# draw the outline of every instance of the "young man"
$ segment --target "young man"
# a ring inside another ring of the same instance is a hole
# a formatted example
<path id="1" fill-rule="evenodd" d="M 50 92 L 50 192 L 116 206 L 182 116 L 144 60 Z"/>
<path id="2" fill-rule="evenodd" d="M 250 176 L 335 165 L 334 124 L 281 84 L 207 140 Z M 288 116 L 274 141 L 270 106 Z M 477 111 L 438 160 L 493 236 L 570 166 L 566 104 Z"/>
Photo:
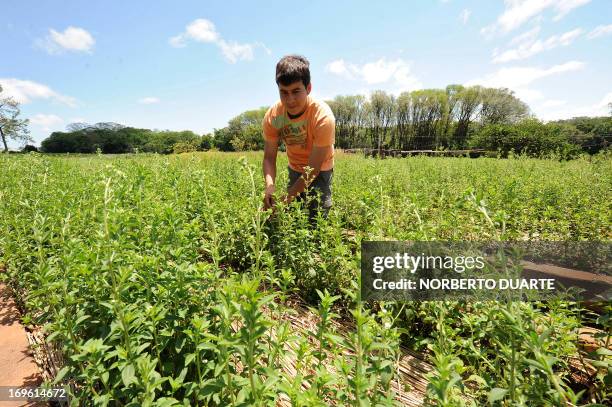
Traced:
<path id="1" fill-rule="evenodd" d="M 312 197 L 309 208 L 311 221 L 316 215 L 317 209 L 321 209 L 325 218 L 332 204 L 331 189 L 334 162 L 335 118 L 329 106 L 323 102 L 315 100 L 309 95 L 312 88 L 310 80 L 309 62 L 303 56 L 289 55 L 282 58 L 276 66 L 276 80 L 281 100 L 269 108 L 263 120 L 263 129 L 265 145 L 263 164 L 265 186 L 264 209 L 272 208 L 275 204 L 273 197 L 275 191 L 276 159 L 280 139 L 285 143 L 289 165 L 289 181 L 287 193 L 283 199 L 286 204 L 296 199 L 305 199 L 305 191 Z M 311 167 L 310 173 L 305 173 L 305 167 Z M 320 200 L 316 199 L 316 194 L 320 194 Z"/>

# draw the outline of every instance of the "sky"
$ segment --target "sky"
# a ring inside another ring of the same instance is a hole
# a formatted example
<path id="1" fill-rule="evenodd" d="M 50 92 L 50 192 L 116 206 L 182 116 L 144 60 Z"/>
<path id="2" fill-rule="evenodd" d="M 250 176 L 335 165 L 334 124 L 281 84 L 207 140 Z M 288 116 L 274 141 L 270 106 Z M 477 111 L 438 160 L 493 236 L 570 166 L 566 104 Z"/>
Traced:
<path id="1" fill-rule="evenodd" d="M 508 88 L 529 105 L 533 113 L 543 121 L 583 116 L 608 115 L 612 92 L 612 0 L 515 0 L 311 1 L 307 2 L 267 1 L 90 1 L 4 0 L 0 17 L 0 86 L 4 87 L 0 96 L 11 96 L 21 103 L 22 117 L 30 119 L 30 133 L 37 145 L 53 131 L 62 131 L 72 122 L 112 122 L 149 129 L 192 130 L 201 135 L 226 126 L 228 121 L 243 111 L 273 104 L 279 99 L 274 77 L 275 63 L 285 54 L 302 54 L 310 60 L 313 96 L 327 101 L 337 95 L 369 94 L 373 90 L 383 90 L 397 95 L 405 91 L 459 84 Z"/>

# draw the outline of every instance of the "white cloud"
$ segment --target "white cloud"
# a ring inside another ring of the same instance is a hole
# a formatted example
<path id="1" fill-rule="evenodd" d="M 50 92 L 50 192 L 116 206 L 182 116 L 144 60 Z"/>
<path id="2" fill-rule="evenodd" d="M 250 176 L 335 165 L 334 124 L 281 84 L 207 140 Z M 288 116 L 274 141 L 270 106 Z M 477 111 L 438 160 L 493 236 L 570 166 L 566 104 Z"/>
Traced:
<path id="1" fill-rule="evenodd" d="M 527 67 L 512 67 L 502 68 L 495 72 L 482 78 L 472 80 L 466 83 L 467 86 L 478 85 L 499 88 L 499 87 L 508 88 L 514 91 L 518 97 L 527 102 L 531 102 L 543 99 L 543 95 L 540 91 L 529 88 L 529 85 L 538 80 L 554 75 L 581 70 L 585 67 L 585 63 L 578 61 L 570 61 L 566 63 L 553 66 L 549 68 Z"/>
<path id="2" fill-rule="evenodd" d="M 471 15 L 471 11 L 467 9 L 465 9 L 460 13 L 459 18 L 465 26 L 467 23 Z"/>
<path id="3" fill-rule="evenodd" d="M 255 48 L 260 47 L 269 55 L 272 52 L 262 42 L 248 43 L 239 43 L 236 41 L 228 41 L 224 39 L 216 29 L 214 23 L 209 20 L 200 18 L 195 20 L 187 25 L 184 32 L 172 37 L 168 40 L 170 45 L 177 48 L 182 48 L 187 46 L 187 42 L 191 40 L 197 42 L 215 44 L 221 51 L 226 60 L 232 64 L 242 60 L 253 60 Z"/>
<path id="4" fill-rule="evenodd" d="M 600 101 L 600 102 L 594 105 L 600 112 L 603 112 L 600 114 L 604 115 L 609 112 L 609 104 L 612 103 L 612 91 L 606 94 Z"/>
<path id="5" fill-rule="evenodd" d="M 554 20 L 559 20 L 575 8 L 588 4 L 592 0 L 557 0 L 554 8 L 557 12 L 556 17 L 555 15 Z"/>
<path id="6" fill-rule="evenodd" d="M 582 34 L 583 30 L 579 28 L 571 31 L 569 31 L 561 35 L 558 39 L 559 44 L 565 46 L 569 45 L 575 39 Z M 554 36 L 549 38 L 549 40 L 554 37 L 556 36 Z"/>
<path id="7" fill-rule="evenodd" d="M 205 19 L 196 19 L 186 27 L 186 35 L 195 40 L 201 42 L 216 42 L 220 37 L 217 31 L 214 24 L 210 21 Z"/>
<path id="8" fill-rule="evenodd" d="M 481 29 L 481 33 L 488 36 L 498 32 L 506 33 L 518 28 L 525 23 L 541 15 L 546 9 L 552 9 L 555 13 L 553 20 L 559 20 L 575 8 L 588 4 L 592 0 L 505 0 L 505 11 L 497 18 L 496 22 Z"/>
<path id="9" fill-rule="evenodd" d="M 485 86 L 496 87 L 506 87 L 510 88 L 526 86 L 537 80 L 552 75 L 584 69 L 585 63 L 578 61 L 570 61 L 563 64 L 553 66 L 549 68 L 523 67 L 514 67 L 502 68 L 492 74 L 480 79 L 476 79 L 468 82 L 468 86 L 477 84 Z"/>
<path id="10" fill-rule="evenodd" d="M 256 42 L 252 44 L 256 47 L 259 47 L 263 49 L 268 55 L 271 55 L 272 51 L 263 43 L 261 42 Z"/>
<path id="11" fill-rule="evenodd" d="M 215 25 L 209 20 L 200 18 L 193 21 L 187 25 L 184 32 L 169 39 L 170 44 L 175 47 L 185 47 L 188 40 L 192 40 L 197 42 L 210 43 L 215 43 L 220 40 L 220 36 L 216 29 Z"/>
<path id="12" fill-rule="evenodd" d="M 387 61 L 384 59 L 380 59 L 377 61 L 364 64 L 361 68 L 357 68 L 357 70 L 368 84 L 377 84 L 389 81 L 405 63 L 399 59 L 396 61 Z"/>
<path id="13" fill-rule="evenodd" d="M 82 28 L 70 26 L 62 32 L 59 32 L 51 28 L 44 40 L 37 40 L 36 44 L 47 51 L 50 54 L 59 54 L 66 51 L 81 52 L 91 53 L 95 40 L 89 32 Z"/>
<path id="14" fill-rule="evenodd" d="M 56 115 L 52 114 L 37 114 L 30 118 L 30 123 L 39 127 L 45 131 L 49 131 L 61 129 L 61 125 L 65 122 L 61 118 Z"/>
<path id="15" fill-rule="evenodd" d="M 553 2 L 552 0 L 536 0 L 510 1 L 506 0 L 506 9 L 502 15 L 497 18 L 497 23 L 504 32 L 507 32 L 517 28 L 533 17 L 539 14 L 547 8 L 551 6 Z"/>
<path id="16" fill-rule="evenodd" d="M 317 90 L 313 88 L 313 89 L 309 95 L 315 99 L 323 101 L 333 100 L 335 96 L 327 93 L 321 93 L 317 91 Z"/>
<path id="17" fill-rule="evenodd" d="M 169 39 L 169 44 L 176 48 L 181 48 L 186 47 L 186 41 L 183 34 L 179 34 L 179 35 L 174 36 Z"/>
<path id="18" fill-rule="evenodd" d="M 138 103 L 139 102 L 141 104 L 155 104 L 160 102 L 160 99 L 156 97 L 146 97 L 139 99 Z"/>
<path id="19" fill-rule="evenodd" d="M 410 63 L 399 58 L 395 60 L 389 60 L 382 58 L 376 61 L 367 63 L 362 65 L 352 64 L 348 64 L 342 59 L 334 60 L 326 65 L 326 71 L 343 77 L 347 79 L 354 80 L 358 79 L 363 81 L 370 85 L 377 85 L 385 83 L 393 85 L 395 91 L 413 90 L 422 88 L 422 83 L 411 73 Z"/>
<path id="20" fill-rule="evenodd" d="M 601 25 L 592 30 L 587 36 L 589 39 L 593 39 L 597 38 L 601 36 L 612 34 L 612 24 L 608 24 L 610 25 Z"/>
<path id="21" fill-rule="evenodd" d="M 544 94 L 540 91 L 535 89 L 525 88 L 514 88 L 515 95 L 520 99 L 530 104 L 538 101 L 544 99 Z"/>
<path id="22" fill-rule="evenodd" d="M 523 43 L 526 42 L 532 42 L 536 40 L 537 40 L 539 33 L 542 27 L 538 25 L 531 29 L 515 37 L 511 40 L 509 44 L 510 46 Z"/>
<path id="23" fill-rule="evenodd" d="M 0 78 L 0 86 L 2 86 L 4 95 L 12 97 L 20 103 L 25 104 L 29 103 L 34 99 L 51 99 L 74 108 L 76 105 L 76 99 L 56 92 L 46 85 L 32 81 L 13 78 Z"/>
<path id="24" fill-rule="evenodd" d="M 494 49 L 493 58 L 493 63 L 503 63 L 527 58 L 536 54 L 562 46 L 568 46 L 578 37 L 583 33 L 582 29 L 578 28 L 560 35 L 554 35 L 544 40 L 535 38 L 539 30 L 539 26 L 535 29 L 531 30 L 513 39 L 510 43 L 516 43 L 522 40 L 519 44 L 517 48 L 510 49 L 500 53 Z"/>
<path id="25" fill-rule="evenodd" d="M 608 105 L 612 100 L 612 90 L 606 94 L 597 102 L 584 106 L 562 107 L 566 105 L 550 106 L 546 106 L 542 105 L 542 109 L 538 112 L 538 116 L 547 121 L 551 120 L 566 119 L 574 117 L 587 116 L 608 116 L 610 113 Z"/>
<path id="26" fill-rule="evenodd" d="M 550 99 L 543 102 L 541 103 L 542 107 L 548 108 L 562 106 L 568 103 L 567 102 L 566 100 L 562 100 Z"/>
<path id="27" fill-rule="evenodd" d="M 331 62 L 326 65 L 326 71 L 352 79 L 352 77 L 348 69 L 344 60 L 343 59 L 339 59 Z"/>
<path id="28" fill-rule="evenodd" d="M 235 63 L 239 60 L 253 60 L 254 55 L 253 48 L 252 44 L 240 44 L 234 41 L 229 42 L 229 43 L 224 40 L 220 40 L 218 44 L 221 49 L 223 54 L 227 60 L 231 63 Z"/>

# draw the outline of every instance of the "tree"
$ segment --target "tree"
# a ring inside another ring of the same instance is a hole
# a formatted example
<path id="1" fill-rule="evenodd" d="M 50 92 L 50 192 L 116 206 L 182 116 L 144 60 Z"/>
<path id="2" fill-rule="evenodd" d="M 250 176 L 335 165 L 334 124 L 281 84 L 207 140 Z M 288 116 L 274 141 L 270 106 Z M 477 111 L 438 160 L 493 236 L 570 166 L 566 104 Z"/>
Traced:
<path id="1" fill-rule="evenodd" d="M 372 127 L 374 131 L 374 139 L 377 143 L 377 149 L 381 150 L 383 141 L 389 128 L 392 124 L 394 118 L 395 102 L 395 98 L 384 91 L 380 90 L 376 90 L 371 93 L 370 100 Z"/>
<path id="2" fill-rule="evenodd" d="M 41 142 L 41 151 L 48 153 L 94 153 L 99 149 L 105 154 L 115 154 L 130 153 L 134 151 L 148 151 L 162 153 L 171 153 L 173 145 L 177 142 L 198 139 L 197 135 L 189 131 L 183 132 L 152 132 L 151 130 L 128 127 L 116 124 L 100 123 L 93 125 L 89 125 L 82 123 L 73 123 L 67 126 L 68 132 L 55 132 Z"/>
<path id="3" fill-rule="evenodd" d="M 214 130 L 214 145 L 222 151 L 235 151 L 258 150 L 263 149 L 264 143 L 262 133 L 262 122 L 268 107 L 261 107 L 257 109 L 246 111 L 231 119 L 226 127 Z"/>
<path id="4" fill-rule="evenodd" d="M 91 127 L 93 127 L 87 123 L 83 122 L 74 122 L 76 123 L 71 123 L 66 126 L 66 130 L 69 132 L 74 132 L 87 129 Z"/>
<path id="5" fill-rule="evenodd" d="M 60 132 L 54 132 L 48 137 L 41 142 L 41 151 L 45 153 L 93 153 L 96 151 L 87 133 L 80 131 L 72 133 Z"/>
<path id="6" fill-rule="evenodd" d="M 452 84 L 447 86 L 445 90 L 447 98 L 447 109 L 445 117 L 444 127 L 443 134 L 445 140 L 450 138 L 451 134 L 450 133 L 451 125 L 457 116 L 457 112 L 459 104 L 459 96 L 464 89 L 465 89 L 463 85 L 457 84 Z"/>
<path id="7" fill-rule="evenodd" d="M 469 130 L 469 126 L 476 114 L 481 101 L 481 97 L 482 87 L 478 86 L 471 86 L 463 89 L 457 93 L 457 101 L 458 105 L 457 110 L 457 124 L 454 135 L 454 141 L 457 147 L 463 147 L 466 142 Z"/>
<path id="8" fill-rule="evenodd" d="M 437 147 L 438 141 L 440 137 L 438 133 L 441 133 L 444 129 L 442 121 L 447 111 L 447 96 L 445 91 L 440 89 L 424 89 L 411 92 L 412 106 L 412 121 L 414 129 L 414 135 L 411 147 L 417 149 L 421 149 Z"/>
<path id="9" fill-rule="evenodd" d="M 228 126 L 220 129 L 213 129 L 213 135 L 214 143 L 215 147 L 222 151 L 234 151 L 234 148 L 231 142 L 232 138 Z"/>
<path id="10" fill-rule="evenodd" d="M 347 96 L 336 96 L 332 101 L 326 101 L 334 114 L 336 125 L 336 146 L 340 148 L 348 148 L 355 147 L 361 143 L 357 139 L 357 131 L 365 126 L 365 111 L 364 107 L 366 100 L 364 95 L 349 95 Z"/>
<path id="11" fill-rule="evenodd" d="M 28 124 L 29 120 L 19 118 L 20 113 L 19 104 L 13 97 L 2 97 L 2 88 L 0 84 L 0 135 L 4 148 L 4 152 L 8 152 L 7 139 L 12 139 L 24 142 L 33 141 L 29 134 Z"/>
<path id="12" fill-rule="evenodd" d="M 38 152 L 38 148 L 35 146 L 28 144 L 26 144 L 22 149 L 21 151 L 25 153 L 32 152 Z"/>
<path id="13" fill-rule="evenodd" d="M 173 149 L 173 153 L 177 154 L 184 153 L 194 152 L 198 150 L 199 145 L 199 141 L 197 140 L 192 140 L 194 141 L 182 142 L 178 142 L 174 144 Z"/>
<path id="14" fill-rule="evenodd" d="M 411 94 L 408 92 L 402 92 L 398 97 L 396 101 L 397 108 L 396 111 L 396 121 L 398 137 L 398 147 L 403 150 L 405 150 L 409 148 L 408 144 L 410 135 L 411 125 L 411 115 L 410 115 L 412 104 Z"/>
<path id="15" fill-rule="evenodd" d="M 215 146 L 214 142 L 215 142 L 213 134 L 209 133 L 202 135 L 199 147 L 200 150 L 205 151 L 209 150 Z"/>
<path id="16" fill-rule="evenodd" d="M 99 122 L 91 126 L 97 129 L 103 130 L 107 130 L 116 131 L 126 127 L 126 126 L 113 122 Z"/>
<path id="17" fill-rule="evenodd" d="M 590 154 L 594 154 L 601 150 L 609 147 L 612 141 L 612 117 L 608 116 L 603 117 L 577 117 L 567 120 L 561 120 L 552 123 L 575 129 L 569 133 L 572 142 L 580 146 L 582 150 Z"/>
<path id="18" fill-rule="evenodd" d="M 565 158 L 572 158 L 580 152 L 580 147 L 570 141 L 571 129 L 556 123 L 550 124 L 545 124 L 536 119 L 527 119 L 517 123 L 492 124 L 483 126 L 470 140 L 470 146 L 499 151 L 503 156 L 507 156 L 510 151 L 536 157 L 540 157 L 552 154 Z"/>
<path id="19" fill-rule="evenodd" d="M 493 124 L 516 123 L 528 117 L 529 111 L 528 106 L 514 95 L 514 92 L 506 88 L 484 88 L 481 93 L 482 103 L 480 112 L 481 124 Z"/>
<path id="20" fill-rule="evenodd" d="M 171 154 L 174 150 L 174 145 L 177 143 L 196 143 L 200 140 L 199 136 L 190 130 L 178 131 L 172 131 L 166 130 L 164 131 L 155 131 L 151 132 L 146 143 L 142 146 L 142 151 L 147 152 L 155 152 L 161 154 Z"/>
<path id="21" fill-rule="evenodd" d="M 353 120 L 350 100 L 350 96 L 337 96 L 332 100 L 326 101 L 333 113 L 335 118 L 336 132 L 336 146 L 339 148 L 346 148 L 350 143 L 349 136 L 349 132 L 351 121 Z"/>

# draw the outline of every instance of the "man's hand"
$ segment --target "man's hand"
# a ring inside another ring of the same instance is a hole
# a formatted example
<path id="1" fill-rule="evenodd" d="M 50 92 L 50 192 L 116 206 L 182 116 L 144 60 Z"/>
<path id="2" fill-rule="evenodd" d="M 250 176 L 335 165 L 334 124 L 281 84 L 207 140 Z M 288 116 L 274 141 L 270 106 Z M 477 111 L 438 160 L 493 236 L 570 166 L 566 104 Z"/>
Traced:
<path id="1" fill-rule="evenodd" d="M 271 209 L 269 208 L 274 208 L 275 204 L 274 198 L 273 195 L 275 191 L 275 186 L 273 185 L 267 185 L 265 189 L 265 194 L 263 203 L 264 205 L 264 210 Z"/>
<path id="2" fill-rule="evenodd" d="M 283 194 L 281 198 L 281 203 L 282 201 L 283 205 L 288 206 L 293 200 L 295 198 L 288 194 Z"/>

